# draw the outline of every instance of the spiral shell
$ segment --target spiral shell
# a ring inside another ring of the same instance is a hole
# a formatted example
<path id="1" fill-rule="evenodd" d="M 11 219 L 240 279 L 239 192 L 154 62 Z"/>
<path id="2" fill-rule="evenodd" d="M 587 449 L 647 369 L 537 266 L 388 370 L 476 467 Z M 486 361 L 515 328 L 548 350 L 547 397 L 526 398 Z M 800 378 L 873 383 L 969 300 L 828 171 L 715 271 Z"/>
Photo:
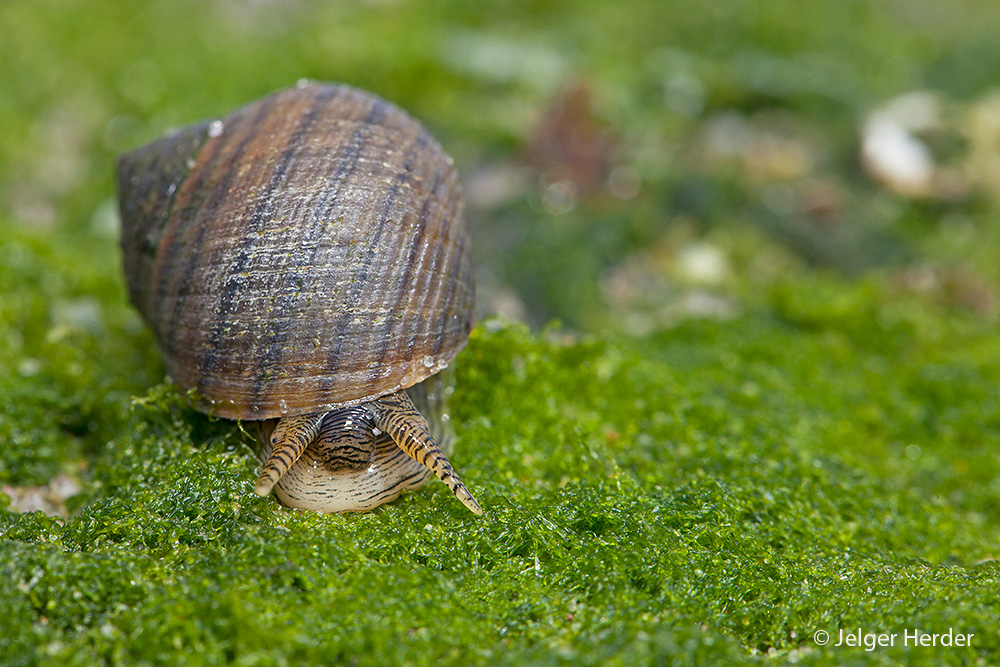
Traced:
<path id="1" fill-rule="evenodd" d="M 246 420 L 278 419 L 367 405 L 391 422 L 395 404 L 389 399 L 446 367 L 466 344 L 473 323 L 474 285 L 459 185 L 449 157 L 418 122 L 383 99 L 347 86 L 309 83 L 272 94 L 223 118 L 189 126 L 121 157 L 118 166 L 124 264 L 130 298 L 154 331 L 172 380 L 203 410 L 221 417 Z M 308 428 L 294 437 L 317 437 Z"/>
<path id="2" fill-rule="evenodd" d="M 259 419 L 360 403 L 411 386 L 447 365 L 464 346 L 473 322 L 474 287 L 458 184 L 450 160 L 426 131 L 405 113 L 376 97 L 345 86 L 311 85 L 278 92 L 217 121 L 193 125 L 122 157 L 119 164 L 125 270 L 131 298 L 155 332 L 172 378 L 183 390 L 195 390 L 200 407 L 226 418 Z"/>

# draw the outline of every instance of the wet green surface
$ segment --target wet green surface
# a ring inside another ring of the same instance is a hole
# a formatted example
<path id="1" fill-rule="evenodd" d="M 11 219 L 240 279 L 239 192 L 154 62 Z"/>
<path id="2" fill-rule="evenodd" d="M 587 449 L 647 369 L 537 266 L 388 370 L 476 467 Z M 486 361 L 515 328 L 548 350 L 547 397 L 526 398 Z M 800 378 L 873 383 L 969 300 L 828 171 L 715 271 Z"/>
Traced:
<path id="1" fill-rule="evenodd" d="M 793 662 L 809 664 L 993 664 L 999 660 L 1000 428 L 1000 224 L 993 167 L 1000 113 L 995 97 L 997 4 L 971 1 L 955 3 L 721 3 L 695 10 L 677 3 L 376 3 L 326 8 L 306 3 L 191 3 L 9 2 L 0 6 L 0 24 L 12 27 L 0 50 L 0 451 L 0 664 L 585 664 Z M 218 115 L 301 77 L 350 82 L 394 100 L 422 119 L 455 157 L 465 183 L 480 270 L 481 310 L 521 317 L 536 327 L 486 318 L 455 366 L 452 418 L 459 439 L 453 462 L 487 513 L 476 519 L 437 482 L 366 515 L 324 516 L 294 512 L 252 494 L 257 465 L 238 427 L 193 411 L 167 380 L 151 335 L 128 304 L 119 267 L 113 184 L 113 156 L 180 124 Z M 934 182 L 917 197 L 858 165 L 865 117 L 900 94 L 935 90 L 936 125 L 913 132 L 934 158 Z M 913 630 L 974 634 L 970 647 L 901 647 Z M 835 647 L 841 631 L 896 633 L 895 647 Z M 51 514 L 20 511 L 33 486 Z M 816 631 L 830 632 L 831 646 L 816 646 Z"/>

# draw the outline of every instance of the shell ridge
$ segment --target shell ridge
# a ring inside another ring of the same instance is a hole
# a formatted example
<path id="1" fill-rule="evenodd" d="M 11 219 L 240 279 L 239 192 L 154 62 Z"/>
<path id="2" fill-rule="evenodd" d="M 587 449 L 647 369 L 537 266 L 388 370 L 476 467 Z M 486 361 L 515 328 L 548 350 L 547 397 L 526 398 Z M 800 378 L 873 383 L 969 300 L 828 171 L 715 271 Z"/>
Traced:
<path id="1" fill-rule="evenodd" d="M 204 159 L 196 160 L 197 175 L 194 180 L 185 182 L 178 191 L 174 206 L 191 215 L 177 215 L 174 224 L 164 233 L 163 252 L 159 253 L 153 269 L 152 284 L 161 286 L 161 307 L 156 315 L 166 328 L 161 344 L 176 353 L 176 336 L 177 326 L 184 321 L 183 312 L 189 294 L 192 275 L 202 256 L 204 236 L 211 230 L 208 224 L 201 224 L 194 244 L 185 244 L 178 241 L 184 226 L 196 219 L 201 211 L 205 211 L 204 219 L 211 220 L 221 203 L 217 198 L 208 198 L 197 205 L 193 205 L 193 193 L 204 192 L 203 183 L 209 179 L 209 166 L 214 164 L 225 145 L 223 141 L 216 140 L 207 146 L 208 152 Z M 188 253 L 183 270 L 172 269 L 173 280 L 164 281 L 165 267 L 175 267 L 177 253 L 183 249 Z M 247 133 L 240 141 L 235 150 L 235 156 L 242 157 L 253 138 L 252 133 Z M 273 100 L 264 100 L 254 115 L 255 121 L 265 116 L 273 104 Z M 227 187 L 234 175 L 232 170 L 225 170 L 219 186 Z M 180 381 L 179 374 L 171 370 L 171 374 Z M 207 211 L 201 207 L 207 203 Z M 205 126 L 206 135 L 208 122 Z"/>
<path id="2" fill-rule="evenodd" d="M 320 203 L 309 203 L 313 213 L 310 220 L 311 224 L 302 237 L 310 249 L 308 253 L 297 256 L 297 268 L 312 266 L 316 255 L 322 247 L 320 241 L 324 224 L 329 212 L 334 209 L 342 194 L 342 188 L 330 187 L 328 193 Z M 259 402 L 267 390 L 269 380 L 268 369 L 279 363 L 288 339 L 288 329 L 293 319 L 286 317 L 279 320 L 268 344 L 261 367 L 261 371 L 255 379 L 251 392 L 255 403 Z M 363 142 L 367 131 L 363 125 L 355 129 L 345 147 L 345 151 L 335 173 L 329 177 L 329 182 L 342 184 L 348 180 L 357 168 Z M 328 87 L 326 91 L 330 95 L 323 100 L 327 103 L 340 92 L 339 88 Z M 306 271 L 314 281 L 318 279 L 317 271 Z"/>
<path id="3" fill-rule="evenodd" d="M 349 181 L 363 156 L 362 150 L 365 140 L 369 138 L 372 127 L 378 125 L 392 107 L 386 102 L 358 94 L 358 91 L 347 86 L 325 87 L 333 94 L 348 93 L 358 102 L 370 103 L 372 107 L 364 118 L 358 121 L 349 141 L 345 144 L 338 169 L 329 179 L 331 183 L 337 183 L 342 186 Z M 325 222 L 343 194 L 343 188 L 331 188 L 329 193 L 321 203 L 312 205 L 314 212 L 311 216 L 311 226 L 308 238 L 314 240 L 310 260 L 321 247 L 319 240 Z M 267 390 L 270 378 L 267 374 L 267 369 L 279 362 L 288 334 L 281 336 L 272 336 L 272 340 L 266 351 L 261 373 L 255 381 L 252 391 L 254 403 L 258 402 Z M 290 319 L 284 319 L 282 323 L 282 329 L 286 330 L 291 323 Z M 336 368 L 326 372 L 332 377 Z M 310 261 L 304 261 L 302 266 L 310 266 Z M 301 408 L 306 411 L 312 408 Z"/>
<path id="4" fill-rule="evenodd" d="M 388 209 L 395 200 L 397 188 L 394 184 L 392 191 L 392 195 L 386 199 L 383 208 L 378 217 L 379 222 L 378 229 L 374 232 L 373 237 L 366 245 L 365 257 L 361 265 L 361 273 L 353 285 L 339 317 L 334 325 L 334 331 L 344 332 L 347 324 L 354 315 L 354 310 L 365 284 L 371 262 L 388 221 Z M 326 382 L 322 383 L 324 392 L 332 388 L 328 386 L 329 380 L 337 371 L 344 346 L 344 337 L 340 335 L 332 352 L 327 355 L 326 372 Z M 368 125 L 373 125 L 383 118 L 392 107 L 376 98 L 372 108 L 364 122 Z"/>
<path id="5" fill-rule="evenodd" d="M 255 233 L 261 229 L 269 219 L 274 200 L 270 197 L 261 197 L 257 202 L 244 230 L 229 273 L 230 279 L 225 285 L 218 301 L 213 319 L 215 324 L 209 336 L 206 347 L 199 361 L 199 391 L 204 390 L 201 380 L 208 377 L 216 369 L 223 354 L 221 348 L 227 332 L 229 314 L 235 306 L 237 293 L 245 285 L 233 277 L 245 271 L 252 258 L 253 250 L 260 241 Z M 292 142 L 282 152 L 269 179 L 266 192 L 274 192 L 279 184 L 287 178 L 288 171 L 294 159 L 298 140 L 308 132 L 318 117 L 321 107 L 315 100 L 310 106 L 298 127 L 292 135 Z M 332 89 L 322 88 L 319 97 L 329 99 L 336 91 Z M 261 373 L 268 373 L 266 366 Z"/>
<path id="6" fill-rule="evenodd" d="M 428 196 L 423 199 L 423 203 L 420 210 L 415 217 L 415 222 L 417 226 L 416 232 L 410 240 L 406 258 L 403 264 L 403 274 L 397 284 L 391 309 L 391 313 L 400 313 L 404 300 L 414 290 L 408 290 L 414 267 L 414 260 L 419 250 L 425 247 L 424 238 L 427 232 L 428 220 L 428 211 L 435 198 Z M 390 343 L 393 339 L 391 333 L 397 326 L 402 324 L 402 318 L 387 317 L 377 341 L 379 345 L 376 355 L 376 362 L 379 367 L 383 366 L 389 351 Z M 422 132 L 412 148 L 414 152 L 425 147 L 427 143 L 426 134 Z M 434 191 L 442 176 L 441 170 L 436 170 Z M 409 343 L 412 348 L 413 342 L 412 334 Z M 412 153 L 409 162 L 413 161 Z"/>
<path id="7" fill-rule="evenodd" d="M 361 296 L 368 282 L 367 277 L 374 255 L 380 246 L 380 242 L 387 228 L 393 220 L 391 213 L 392 208 L 396 201 L 400 186 L 394 178 L 393 183 L 383 200 L 379 211 L 376 217 L 377 225 L 365 247 L 364 257 L 357 276 L 345 301 L 341 315 L 334 325 L 334 331 L 344 332 L 354 314 Z M 345 338 L 341 335 L 332 350 L 327 356 L 327 373 L 330 378 L 340 366 L 340 360 L 343 353 Z"/>
<path id="8" fill-rule="evenodd" d="M 181 159 L 185 158 L 186 169 L 189 151 L 200 152 L 207 136 L 207 123 L 202 123 L 166 136 L 119 158 L 119 184 L 123 225 L 122 250 L 130 296 L 148 322 L 156 320 L 156 302 L 153 286 L 161 284 L 159 278 L 158 256 L 171 238 L 174 207 L 181 194 L 174 183 L 164 190 L 164 180 L 172 180 Z"/>
<path id="9" fill-rule="evenodd" d="M 448 327 L 448 320 L 455 312 L 454 303 L 459 287 L 458 283 L 471 281 L 471 273 L 467 253 L 464 252 L 464 235 L 459 235 L 455 241 L 456 247 L 453 252 L 445 255 L 444 264 L 450 266 L 456 258 L 460 264 L 457 271 L 462 278 L 447 282 L 443 299 L 444 307 L 440 309 L 440 322 L 434 330 L 441 333 L 434 341 L 433 353 L 435 357 L 439 355 L 444 342 L 453 338 L 455 331 Z M 460 339 L 452 357 L 465 347 L 467 339 Z M 464 325 L 466 329 L 470 328 L 471 321 Z M 446 270 L 442 266 L 442 271 Z"/>
<path id="10" fill-rule="evenodd" d="M 428 284 L 433 276 L 439 273 L 448 275 L 447 264 L 442 259 L 445 255 L 445 243 L 439 243 L 435 245 L 433 254 L 430 259 L 427 274 Z M 432 332 L 436 331 L 444 335 L 445 329 L 436 326 L 436 322 L 432 322 L 426 317 L 423 323 L 425 329 L 424 333 L 429 336 L 433 343 L 431 350 L 432 355 L 437 359 L 446 336 L 442 335 L 433 336 Z M 418 289 L 417 293 L 420 297 L 420 303 L 418 307 L 421 312 L 427 312 L 425 304 L 430 299 L 429 289 Z M 460 241 L 462 236 L 458 239 L 453 250 L 460 252 L 464 249 Z M 445 299 L 444 314 L 450 313 L 450 302 Z M 441 299 L 441 291 L 439 288 L 435 294 L 436 298 Z M 444 281 L 449 284 L 455 281 Z M 443 215 L 448 215 L 446 210 Z"/>

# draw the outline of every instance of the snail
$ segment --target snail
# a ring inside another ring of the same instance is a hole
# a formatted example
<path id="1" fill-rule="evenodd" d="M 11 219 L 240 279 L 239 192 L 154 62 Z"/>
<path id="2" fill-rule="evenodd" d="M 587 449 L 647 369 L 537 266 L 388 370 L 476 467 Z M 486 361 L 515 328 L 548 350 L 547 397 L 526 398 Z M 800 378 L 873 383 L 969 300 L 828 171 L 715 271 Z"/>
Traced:
<path id="1" fill-rule="evenodd" d="M 366 511 L 435 475 L 476 515 L 483 511 L 451 465 L 438 440 L 448 441 L 442 389 L 434 380 L 465 346 L 473 325 L 474 285 L 460 189 L 451 158 L 417 121 L 382 98 L 345 85 L 302 82 L 239 109 L 222 119 L 190 125 L 118 158 L 118 173 L 124 270 L 130 299 L 153 330 L 171 378 L 204 413 L 257 424 L 262 469 L 254 490 L 261 497 L 273 491 L 285 505 L 325 512 Z"/>

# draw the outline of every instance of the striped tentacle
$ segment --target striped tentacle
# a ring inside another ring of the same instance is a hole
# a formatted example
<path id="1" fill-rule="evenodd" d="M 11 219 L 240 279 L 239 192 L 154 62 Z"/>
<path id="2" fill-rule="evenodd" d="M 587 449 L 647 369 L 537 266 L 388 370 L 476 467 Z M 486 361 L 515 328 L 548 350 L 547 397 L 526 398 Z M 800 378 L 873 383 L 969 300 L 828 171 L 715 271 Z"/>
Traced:
<path id="1" fill-rule="evenodd" d="M 476 515 L 484 513 L 475 499 L 463 483 L 430 433 L 427 421 L 417 410 L 405 392 L 401 391 L 381 398 L 369 405 L 375 414 L 374 420 L 376 427 L 389 434 L 398 446 L 409 456 L 426 467 L 448 486 L 459 500 Z"/>
<path id="2" fill-rule="evenodd" d="M 260 496 L 267 496 L 278 481 L 301 456 L 309 444 L 315 440 L 326 413 L 321 412 L 280 418 L 271 436 L 272 451 L 255 485 L 255 493 Z"/>

